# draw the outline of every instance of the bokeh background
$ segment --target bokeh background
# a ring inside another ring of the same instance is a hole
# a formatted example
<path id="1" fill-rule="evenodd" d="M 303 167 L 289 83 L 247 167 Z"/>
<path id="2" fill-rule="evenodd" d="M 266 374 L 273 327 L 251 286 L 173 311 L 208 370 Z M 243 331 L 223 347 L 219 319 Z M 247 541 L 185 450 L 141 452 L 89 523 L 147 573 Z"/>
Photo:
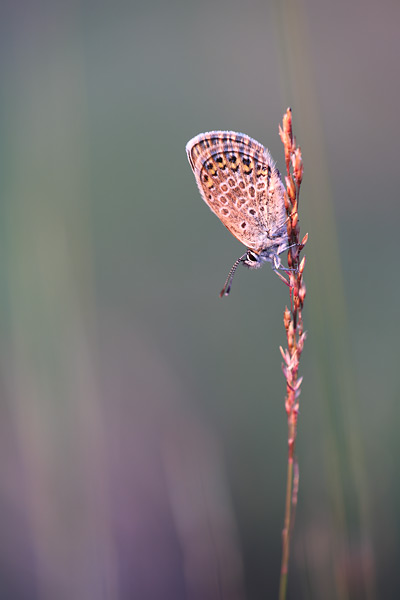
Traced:
<path id="1" fill-rule="evenodd" d="M 289 293 L 268 266 L 256 272 L 239 269 L 229 299 L 217 298 L 231 264 L 244 250 L 202 202 L 184 152 L 188 138 L 211 129 L 231 129 L 247 133 L 267 146 L 283 171 L 283 152 L 277 129 L 287 105 L 293 108 L 295 133 L 304 153 L 305 175 L 301 195 L 301 231 L 309 233 L 305 278 L 308 292 L 304 318 L 308 336 L 300 370 L 304 376 L 297 449 L 300 471 L 299 501 L 293 537 L 288 597 L 299 599 L 398 598 L 400 581 L 399 378 L 399 182 L 400 6 L 397 0 L 300 0 L 130 1 L 3 1 L 0 28 L 0 325 L 0 597 L 20 600 L 88 599 L 187 600 L 277 598 L 287 459 L 287 433 L 279 345 L 286 343 L 282 320 Z"/>

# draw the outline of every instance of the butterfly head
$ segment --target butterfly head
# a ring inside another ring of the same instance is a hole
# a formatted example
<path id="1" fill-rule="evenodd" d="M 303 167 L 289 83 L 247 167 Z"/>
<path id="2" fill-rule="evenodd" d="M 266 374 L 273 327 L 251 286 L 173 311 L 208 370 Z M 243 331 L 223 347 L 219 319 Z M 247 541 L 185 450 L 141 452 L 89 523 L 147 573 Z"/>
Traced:
<path id="1" fill-rule="evenodd" d="M 248 249 L 244 259 L 242 261 L 244 265 L 251 269 L 255 269 L 259 268 L 266 262 L 270 262 L 274 270 L 279 269 L 282 265 L 279 255 L 282 250 L 276 249 L 279 251 L 271 251 L 271 249 L 266 249 L 258 253 L 250 249 Z"/>
<path id="2" fill-rule="evenodd" d="M 265 260 L 264 258 L 263 260 L 262 255 L 261 255 L 250 249 L 248 249 L 244 259 L 242 261 L 244 265 L 251 269 L 255 269 L 260 268 Z"/>

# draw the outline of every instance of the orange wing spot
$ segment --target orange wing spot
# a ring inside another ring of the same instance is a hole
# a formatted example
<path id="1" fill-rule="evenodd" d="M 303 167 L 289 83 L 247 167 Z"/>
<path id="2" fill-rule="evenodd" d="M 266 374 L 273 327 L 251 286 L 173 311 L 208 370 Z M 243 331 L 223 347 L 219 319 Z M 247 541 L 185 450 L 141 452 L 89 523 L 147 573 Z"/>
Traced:
<path id="1" fill-rule="evenodd" d="M 244 173 L 248 174 L 252 171 L 254 167 L 254 163 L 252 159 L 246 156 L 242 158 L 243 169 Z"/>
<path id="2" fill-rule="evenodd" d="M 222 169 L 224 169 L 226 167 L 227 163 L 225 158 L 223 154 L 219 154 L 216 159 L 216 163 L 218 163 L 218 166 Z"/>
<path id="3" fill-rule="evenodd" d="M 217 166 L 212 160 L 208 160 L 206 164 L 205 165 L 206 170 L 207 168 L 208 173 L 214 176 L 217 174 L 218 167 Z"/>

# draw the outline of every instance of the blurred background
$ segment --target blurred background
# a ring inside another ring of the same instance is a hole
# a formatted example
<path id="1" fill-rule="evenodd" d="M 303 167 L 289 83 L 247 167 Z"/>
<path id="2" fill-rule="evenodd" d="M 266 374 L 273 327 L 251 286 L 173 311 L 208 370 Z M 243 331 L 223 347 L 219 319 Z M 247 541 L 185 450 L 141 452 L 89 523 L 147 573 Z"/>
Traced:
<path id="1" fill-rule="evenodd" d="M 287 465 L 287 430 L 279 345 L 286 345 L 282 316 L 289 292 L 268 266 L 257 272 L 239 269 L 229 298 L 217 298 L 230 266 L 244 250 L 201 201 L 185 152 L 185 143 L 194 135 L 217 128 L 245 132 L 268 147 L 282 171 L 285 164 L 277 127 L 287 106 L 292 106 L 295 133 L 302 148 L 305 168 L 300 217 L 302 234 L 308 232 L 305 326 L 309 334 L 300 367 L 304 377 L 297 445 L 300 474 L 299 502 L 292 542 L 288 595 L 291 599 L 398 599 L 400 550 L 399 407 L 398 247 L 399 33 L 400 6 L 397 1 L 251 0 L 113 2 L 86 0 L 65 2 L 5 0 L 1 18 L 0 159 L 0 596 L 20 600 L 87 599 L 192 600 L 277 598 Z"/>

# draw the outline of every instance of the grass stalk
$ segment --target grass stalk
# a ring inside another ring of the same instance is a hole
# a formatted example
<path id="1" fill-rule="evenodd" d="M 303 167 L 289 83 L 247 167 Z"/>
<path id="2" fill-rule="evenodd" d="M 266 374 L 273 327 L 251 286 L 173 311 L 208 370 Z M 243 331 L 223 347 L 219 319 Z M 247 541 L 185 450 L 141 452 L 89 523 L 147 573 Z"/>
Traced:
<path id="1" fill-rule="evenodd" d="M 288 428 L 288 459 L 286 493 L 284 525 L 282 533 L 282 555 L 279 594 L 279 600 L 286 600 L 290 551 L 290 542 L 294 521 L 295 508 L 297 504 L 299 473 L 295 455 L 295 448 L 299 407 L 299 400 L 302 377 L 299 377 L 299 364 L 306 337 L 303 327 L 302 311 L 306 290 L 303 280 L 303 273 L 305 265 L 305 256 L 300 261 L 300 253 L 307 241 L 307 234 L 300 242 L 300 230 L 298 212 L 300 188 L 303 176 L 303 165 L 301 151 L 296 142 L 292 129 L 292 113 L 289 107 L 283 118 L 279 131 L 285 152 L 286 174 L 285 180 L 286 184 L 285 203 L 287 215 L 287 227 L 289 248 L 288 253 L 288 264 L 287 279 L 282 277 L 289 288 L 290 304 L 290 310 L 286 305 L 284 313 L 284 323 L 287 339 L 287 349 L 280 348 L 283 359 L 282 368 L 286 381 L 285 409 L 287 414 Z"/>

